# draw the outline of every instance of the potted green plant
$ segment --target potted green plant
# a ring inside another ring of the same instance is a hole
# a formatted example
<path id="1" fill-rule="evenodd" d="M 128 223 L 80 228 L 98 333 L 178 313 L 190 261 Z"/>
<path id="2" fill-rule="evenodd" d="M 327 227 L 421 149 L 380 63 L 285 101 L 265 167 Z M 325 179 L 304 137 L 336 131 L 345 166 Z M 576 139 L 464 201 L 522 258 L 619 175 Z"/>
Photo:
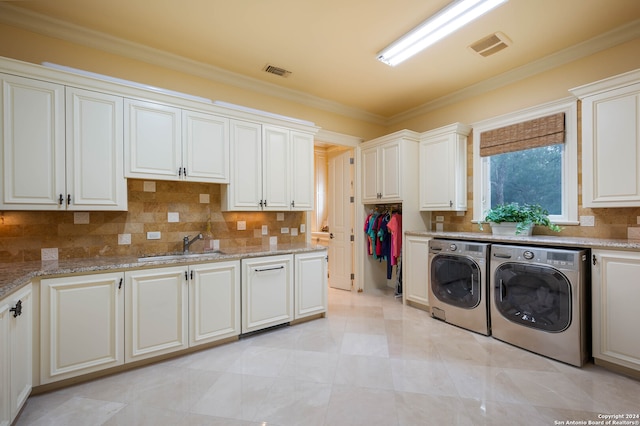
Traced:
<path id="1" fill-rule="evenodd" d="M 563 228 L 551 222 L 548 216 L 548 211 L 538 204 L 525 204 L 521 205 L 515 202 L 498 205 L 488 211 L 483 221 L 491 224 L 493 234 L 500 235 L 531 235 L 533 226 L 536 225 L 544 226 L 557 233 Z M 479 229 L 483 229 L 481 221 Z"/>

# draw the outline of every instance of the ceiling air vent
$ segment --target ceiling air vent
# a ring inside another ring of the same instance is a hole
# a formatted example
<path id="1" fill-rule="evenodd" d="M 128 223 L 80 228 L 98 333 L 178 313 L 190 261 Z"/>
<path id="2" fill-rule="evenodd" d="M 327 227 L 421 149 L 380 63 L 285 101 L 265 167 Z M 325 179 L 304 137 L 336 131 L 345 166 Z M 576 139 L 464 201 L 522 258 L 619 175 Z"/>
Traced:
<path id="1" fill-rule="evenodd" d="M 498 52 L 509 46 L 511 42 L 507 36 L 500 32 L 497 32 L 474 43 L 469 46 L 473 51 L 484 57 L 486 57 Z"/>
<path id="2" fill-rule="evenodd" d="M 282 77 L 288 77 L 292 72 L 282 68 L 267 64 L 264 68 L 263 70 L 268 73 L 269 73 Z"/>

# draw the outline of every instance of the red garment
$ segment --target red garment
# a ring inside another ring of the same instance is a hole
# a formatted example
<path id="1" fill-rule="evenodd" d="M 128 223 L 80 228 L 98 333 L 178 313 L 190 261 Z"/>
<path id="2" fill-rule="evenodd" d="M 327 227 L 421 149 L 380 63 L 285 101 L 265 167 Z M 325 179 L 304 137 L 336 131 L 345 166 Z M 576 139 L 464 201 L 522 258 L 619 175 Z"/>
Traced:
<path id="1" fill-rule="evenodd" d="M 393 214 L 387 226 L 391 234 L 391 264 L 396 266 L 397 261 L 400 256 L 402 245 L 402 218 L 401 214 Z"/>

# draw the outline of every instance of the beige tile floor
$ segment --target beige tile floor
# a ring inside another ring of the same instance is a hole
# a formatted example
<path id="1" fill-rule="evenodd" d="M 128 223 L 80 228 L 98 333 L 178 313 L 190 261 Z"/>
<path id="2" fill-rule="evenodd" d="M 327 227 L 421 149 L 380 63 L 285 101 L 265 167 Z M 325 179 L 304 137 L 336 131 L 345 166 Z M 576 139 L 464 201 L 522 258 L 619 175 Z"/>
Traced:
<path id="1" fill-rule="evenodd" d="M 400 425 L 557 425 L 561 422 L 598 420 L 601 414 L 640 413 L 640 382 L 590 364 L 581 369 L 566 365 L 430 318 L 427 313 L 401 304 L 392 294 L 370 295 L 329 289 L 329 317 L 248 337 L 233 343 L 30 398 L 15 425 L 73 426 L 104 425 L 223 425 L 227 426 Z"/>

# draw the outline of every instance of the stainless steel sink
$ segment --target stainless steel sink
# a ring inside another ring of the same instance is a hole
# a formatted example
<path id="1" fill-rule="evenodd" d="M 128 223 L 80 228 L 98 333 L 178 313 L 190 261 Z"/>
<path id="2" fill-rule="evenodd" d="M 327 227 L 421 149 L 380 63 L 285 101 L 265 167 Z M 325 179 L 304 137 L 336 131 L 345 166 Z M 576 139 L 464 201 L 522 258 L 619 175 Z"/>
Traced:
<path id="1" fill-rule="evenodd" d="M 205 253 L 173 254 L 160 255 L 146 256 L 138 258 L 138 262 L 142 262 L 160 261 L 173 260 L 189 259 L 198 258 L 206 258 L 212 256 L 224 254 L 221 250 L 216 250 L 214 251 L 210 251 Z"/>

